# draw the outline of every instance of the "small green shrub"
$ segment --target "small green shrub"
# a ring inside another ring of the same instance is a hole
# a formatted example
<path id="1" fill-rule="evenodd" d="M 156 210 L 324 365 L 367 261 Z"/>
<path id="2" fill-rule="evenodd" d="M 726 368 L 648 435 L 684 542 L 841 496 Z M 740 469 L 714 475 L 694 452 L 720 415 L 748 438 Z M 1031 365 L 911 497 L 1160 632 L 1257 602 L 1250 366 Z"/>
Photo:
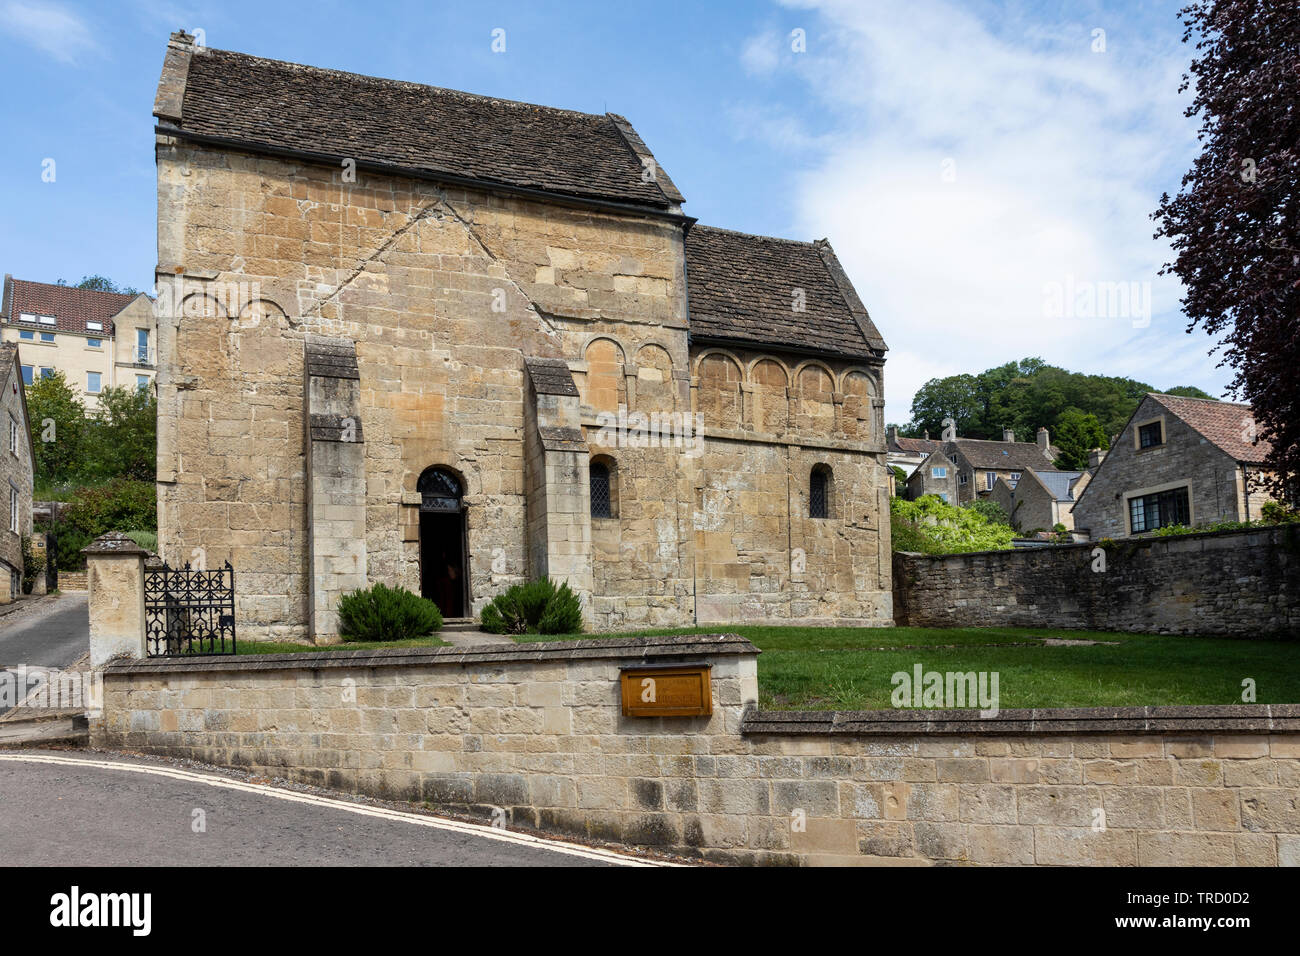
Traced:
<path id="1" fill-rule="evenodd" d="M 21 584 L 23 594 L 31 594 L 39 577 L 45 573 L 47 562 L 45 555 L 36 553 L 32 546 L 32 536 L 23 535 L 20 544 L 23 563 L 23 572 Z"/>
<path id="2" fill-rule="evenodd" d="M 997 502 L 989 499 L 981 498 L 967 503 L 964 507 L 981 515 L 991 523 L 1011 526 L 1011 521 L 1005 509 Z"/>
<path id="3" fill-rule="evenodd" d="M 397 641 L 426 636 L 440 629 L 443 624 L 442 616 L 436 604 L 401 587 L 391 588 L 377 582 L 370 588 L 349 593 L 340 598 L 338 609 L 341 636 L 344 641 Z"/>
<path id="4" fill-rule="evenodd" d="M 129 531 L 125 533 L 127 537 L 134 541 L 138 546 L 152 552 L 157 553 L 158 547 L 158 541 L 156 533 L 148 531 Z"/>
<path id="5" fill-rule="evenodd" d="M 912 502 L 896 497 L 890 500 L 892 540 L 892 550 L 897 551 L 915 551 L 927 554 L 945 554 L 1010 549 L 1015 532 L 1009 525 L 991 521 L 978 510 L 949 504 L 936 495 L 924 495 Z"/>
<path id="6" fill-rule="evenodd" d="M 529 633 L 554 634 L 579 633 L 583 630 L 580 600 L 567 583 L 555 584 L 548 578 L 542 578 L 528 583 L 515 585 L 489 603 L 480 614 L 480 627 L 492 633 L 524 634 Z"/>
<path id="7" fill-rule="evenodd" d="M 1296 522 L 1300 522 L 1300 510 L 1289 510 L 1284 504 L 1271 500 L 1264 503 L 1260 510 L 1261 517 L 1264 522 L 1276 524 Z"/>

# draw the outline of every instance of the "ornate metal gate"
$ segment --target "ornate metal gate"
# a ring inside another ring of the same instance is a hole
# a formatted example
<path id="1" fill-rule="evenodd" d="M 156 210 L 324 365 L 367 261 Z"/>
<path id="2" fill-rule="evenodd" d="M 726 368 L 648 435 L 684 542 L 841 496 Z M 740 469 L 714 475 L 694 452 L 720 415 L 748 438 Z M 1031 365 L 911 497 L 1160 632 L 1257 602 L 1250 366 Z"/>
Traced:
<path id="1" fill-rule="evenodd" d="M 227 560 L 223 567 L 210 571 L 190 568 L 188 564 L 182 569 L 172 569 L 166 564 L 145 570 L 144 580 L 147 650 L 150 657 L 208 654 L 232 654 L 236 653 L 234 598 L 234 569 Z"/>

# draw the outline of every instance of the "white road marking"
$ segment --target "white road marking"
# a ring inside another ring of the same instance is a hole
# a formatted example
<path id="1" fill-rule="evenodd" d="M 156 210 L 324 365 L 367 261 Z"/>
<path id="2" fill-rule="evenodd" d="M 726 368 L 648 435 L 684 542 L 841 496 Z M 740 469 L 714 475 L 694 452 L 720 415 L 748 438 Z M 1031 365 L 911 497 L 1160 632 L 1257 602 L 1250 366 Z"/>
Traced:
<path id="1" fill-rule="evenodd" d="M 92 767 L 103 769 L 150 774 L 216 787 L 264 795 L 288 801 L 335 808 L 356 814 L 473 835 L 514 844 L 534 847 L 569 855 L 627 866 L 678 866 L 682 864 L 631 857 L 614 852 L 506 830 L 496 827 L 353 803 L 344 800 L 285 790 L 268 785 L 259 785 L 180 769 L 122 762 L 35 754 L 0 753 L 0 761 L 42 763 Z"/>

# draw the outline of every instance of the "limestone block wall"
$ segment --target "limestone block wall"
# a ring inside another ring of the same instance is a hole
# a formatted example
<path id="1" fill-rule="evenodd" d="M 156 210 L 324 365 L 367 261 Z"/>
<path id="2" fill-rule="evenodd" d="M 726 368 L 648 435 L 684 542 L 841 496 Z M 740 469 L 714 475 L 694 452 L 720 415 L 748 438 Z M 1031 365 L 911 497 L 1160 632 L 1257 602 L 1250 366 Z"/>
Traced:
<path id="1" fill-rule="evenodd" d="M 390 799 L 426 802 L 445 811 L 484 819 L 503 809 L 510 826 L 640 845 L 727 862 L 795 864 L 1300 865 L 1300 707 L 1148 708 L 1065 711 L 1008 711 L 984 721 L 967 712 L 793 713 L 757 712 L 756 648 L 731 634 L 489 647 L 473 652 L 447 648 L 112 663 L 105 669 L 103 717 L 91 725 L 95 745 L 187 758 Z M 712 664 L 713 714 L 707 718 L 628 718 L 621 715 L 617 676 L 623 667 L 688 661 Z"/>
<path id="2" fill-rule="evenodd" d="M 5 444 L 0 449 L 0 495 L 4 498 L 0 509 L 4 523 L 0 527 L 0 561 L 8 568 L 2 568 L 4 579 L 0 584 L 0 593 L 8 594 L 10 587 L 10 568 L 21 578 L 24 572 L 21 543 L 22 536 L 31 534 L 33 529 L 32 514 L 33 470 L 32 451 L 28 436 L 30 426 L 22 396 L 20 362 L 30 363 L 32 358 L 22 351 L 25 345 L 18 349 L 19 362 L 11 362 L 3 377 L 3 396 L 0 400 L 0 426 Z M 17 531 L 11 530 L 12 524 L 10 508 L 11 488 L 18 493 Z M 12 451 L 9 445 L 11 421 L 17 430 L 16 448 Z M 41 437 L 39 422 L 35 438 Z"/>
<path id="3" fill-rule="evenodd" d="M 1161 538 L 1126 539 L 1102 548 L 1095 543 L 945 556 L 894 554 L 894 615 L 899 626 L 1010 626 L 1074 628 L 1173 634 L 1203 634 L 1253 637 L 1300 634 L 1300 526 L 1286 526 Z"/>

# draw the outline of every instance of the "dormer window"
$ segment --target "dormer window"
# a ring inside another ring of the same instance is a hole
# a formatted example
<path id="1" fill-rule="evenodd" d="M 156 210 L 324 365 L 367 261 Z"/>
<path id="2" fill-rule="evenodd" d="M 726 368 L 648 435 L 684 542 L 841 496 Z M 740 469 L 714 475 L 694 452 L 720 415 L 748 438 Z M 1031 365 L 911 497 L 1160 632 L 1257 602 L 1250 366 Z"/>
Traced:
<path id="1" fill-rule="evenodd" d="M 89 331 L 102 331 L 103 327 L 101 322 L 87 321 L 86 324 L 86 329 Z"/>
<path id="2" fill-rule="evenodd" d="M 52 326 L 56 324 L 56 319 L 54 316 L 46 315 L 39 315 L 38 320 L 39 324 L 44 325 Z"/>

